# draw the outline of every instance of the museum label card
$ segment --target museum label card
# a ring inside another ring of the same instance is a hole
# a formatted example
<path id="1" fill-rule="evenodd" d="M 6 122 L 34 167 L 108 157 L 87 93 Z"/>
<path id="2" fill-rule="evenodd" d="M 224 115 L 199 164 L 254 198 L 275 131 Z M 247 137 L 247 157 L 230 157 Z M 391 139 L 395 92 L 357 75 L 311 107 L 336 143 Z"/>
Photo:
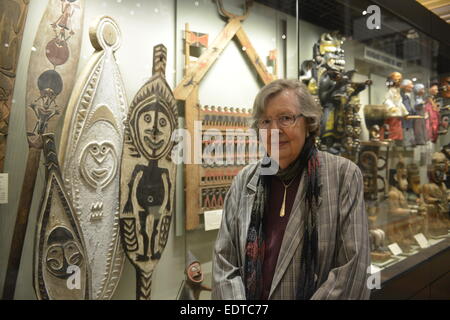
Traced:
<path id="1" fill-rule="evenodd" d="M 397 243 L 393 243 L 388 246 L 389 250 L 393 253 L 392 254 L 396 256 L 402 253 L 402 250 Z"/>
<path id="2" fill-rule="evenodd" d="M 417 242 L 422 249 L 429 247 L 429 245 L 428 241 L 425 236 L 421 233 L 418 234 L 414 236 L 414 237 Z"/>
<path id="3" fill-rule="evenodd" d="M 205 227 L 205 231 L 215 230 L 220 228 L 220 226 L 222 218 L 222 214 L 223 210 L 212 210 L 210 211 L 205 211 L 204 213 Z"/>
<path id="4" fill-rule="evenodd" d="M 0 176 L 0 204 L 7 204 L 8 202 L 8 173 L 1 173 Z"/>

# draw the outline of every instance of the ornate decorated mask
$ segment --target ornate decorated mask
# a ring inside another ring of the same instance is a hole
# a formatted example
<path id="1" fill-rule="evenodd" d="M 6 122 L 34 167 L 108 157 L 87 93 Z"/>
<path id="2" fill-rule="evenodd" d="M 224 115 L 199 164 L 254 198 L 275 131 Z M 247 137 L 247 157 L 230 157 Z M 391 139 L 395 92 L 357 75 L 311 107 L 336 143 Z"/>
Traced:
<path id="1" fill-rule="evenodd" d="M 343 71 L 345 66 L 344 51 L 341 47 L 345 39 L 341 37 L 338 33 L 326 33 L 321 36 L 319 50 L 324 59 L 326 64 L 332 69 L 340 71 Z"/>
<path id="2" fill-rule="evenodd" d="M 201 270 L 201 266 L 199 262 L 193 262 L 189 267 L 187 271 L 187 273 L 189 280 L 195 283 L 200 283 L 202 282 L 204 278 L 203 274 Z"/>
<path id="3" fill-rule="evenodd" d="M 48 241 L 48 247 L 46 255 L 46 263 L 48 272 L 61 279 L 66 279 L 71 275 L 67 273 L 67 270 L 70 265 L 81 266 L 83 258 L 81 251 L 77 244 L 74 240 L 73 236 L 69 230 L 63 227 L 58 227 L 51 232 Z"/>

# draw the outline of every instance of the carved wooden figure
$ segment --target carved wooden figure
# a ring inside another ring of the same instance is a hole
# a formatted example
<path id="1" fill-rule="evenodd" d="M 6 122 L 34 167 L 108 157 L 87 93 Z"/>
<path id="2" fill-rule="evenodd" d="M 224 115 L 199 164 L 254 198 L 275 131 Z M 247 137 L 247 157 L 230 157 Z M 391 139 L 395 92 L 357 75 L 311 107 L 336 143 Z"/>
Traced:
<path id="1" fill-rule="evenodd" d="M 113 53 L 120 47 L 121 39 L 120 31 L 114 20 L 108 17 L 98 18 L 90 29 L 90 39 L 95 51 L 77 82 L 69 103 L 61 140 L 60 156 L 64 181 L 81 226 L 83 235 L 86 242 L 89 261 L 92 272 L 92 299 L 111 299 L 121 275 L 124 259 L 119 232 L 119 202 L 120 178 L 119 171 L 123 142 L 124 123 L 127 111 L 127 102 L 120 72 Z"/>
<path id="2" fill-rule="evenodd" d="M 27 164 L 20 199 L 8 264 L 3 296 L 4 299 L 13 299 L 15 287 L 28 220 L 41 151 L 43 146 L 41 135 L 48 132 L 54 132 L 59 118 L 63 113 L 72 89 L 78 64 L 81 45 L 84 7 L 84 0 L 50 0 L 36 33 L 29 64 L 26 94 L 26 124 L 29 149 Z M 60 17 L 66 13 L 66 17 L 63 21 Z"/>
<path id="3" fill-rule="evenodd" d="M 33 269 L 33 278 L 35 291 L 38 299 L 43 300 L 81 300 L 90 298 L 90 271 L 87 259 L 86 248 L 77 218 L 65 190 L 59 166 L 53 134 L 44 134 L 43 137 L 46 174 L 47 181 L 37 221 Z"/>
<path id="4" fill-rule="evenodd" d="M 179 300 L 199 300 L 201 291 L 209 291 L 213 290 L 210 287 L 203 284 L 204 276 L 201 268 L 201 264 L 199 260 L 193 255 L 191 251 L 188 251 L 186 257 L 187 260 L 186 263 L 185 273 L 187 277 L 180 295 Z"/>
<path id="5" fill-rule="evenodd" d="M 151 298 L 151 284 L 153 270 L 160 259 L 167 242 L 174 205 L 176 166 L 170 158 L 174 143 L 171 139 L 172 132 L 178 127 L 178 115 L 176 101 L 170 88 L 165 79 L 165 70 L 167 57 L 166 48 L 162 45 L 154 46 L 153 60 L 153 75 L 147 83 L 137 93 L 130 107 L 126 124 L 125 143 L 123 155 L 121 178 L 120 222 L 124 248 L 129 259 L 136 269 L 137 277 L 136 295 L 138 300 L 147 300 Z"/>
<path id="6" fill-rule="evenodd" d="M 29 0 L 4 0 L 0 2 L 0 27 L 2 31 L 0 34 L 0 172 L 3 172 L 4 158 L 6 154 L 6 147 L 9 124 L 9 119 L 12 103 L 16 73 L 25 22 L 28 9 Z"/>
<path id="7" fill-rule="evenodd" d="M 417 213 L 417 209 L 411 209 L 408 205 L 405 193 L 408 186 L 406 165 L 402 162 L 398 162 L 396 169 L 391 171 L 390 190 L 388 194 L 388 204 L 389 208 L 388 215 L 389 222 L 386 228 L 388 238 L 392 242 L 396 242 L 406 251 L 410 250 L 411 246 L 414 242 L 413 237 L 414 233 L 412 227 L 413 220 L 412 217 Z"/>
<path id="8" fill-rule="evenodd" d="M 430 182 L 428 184 L 424 184 L 422 188 L 422 200 L 427 211 L 428 229 L 428 235 L 432 237 L 442 237 L 447 236 L 450 227 L 449 212 L 449 204 L 450 196 L 445 185 L 444 180 L 445 174 L 448 170 L 448 166 L 446 158 L 444 154 L 440 152 L 435 152 L 432 157 L 432 163 L 428 168 L 428 174 Z"/>

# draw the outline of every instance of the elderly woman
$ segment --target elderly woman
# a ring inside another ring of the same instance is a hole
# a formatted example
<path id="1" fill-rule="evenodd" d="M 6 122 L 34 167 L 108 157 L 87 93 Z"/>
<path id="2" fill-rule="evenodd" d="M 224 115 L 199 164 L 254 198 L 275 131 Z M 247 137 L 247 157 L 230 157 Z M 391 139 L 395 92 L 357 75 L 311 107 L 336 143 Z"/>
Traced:
<path id="1" fill-rule="evenodd" d="M 235 178 L 225 200 L 222 222 L 214 249 L 213 264 L 213 299 L 368 299 L 370 292 L 366 284 L 370 262 L 370 250 L 368 226 L 363 197 L 363 177 L 358 167 L 349 160 L 316 150 L 315 138 L 318 134 L 322 112 L 302 83 L 297 80 L 277 80 L 264 87 L 256 97 L 253 110 L 256 125 L 260 129 L 279 129 L 279 171 L 273 175 L 263 175 L 263 166 L 260 162 L 246 166 Z M 269 133 L 266 145 L 272 140 Z"/>

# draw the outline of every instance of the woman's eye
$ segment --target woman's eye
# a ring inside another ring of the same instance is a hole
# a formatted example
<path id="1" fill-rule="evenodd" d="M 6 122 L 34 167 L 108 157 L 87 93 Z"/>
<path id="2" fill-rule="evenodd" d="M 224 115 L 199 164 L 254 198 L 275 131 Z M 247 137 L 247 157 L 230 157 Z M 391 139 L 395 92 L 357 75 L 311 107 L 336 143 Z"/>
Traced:
<path id="1" fill-rule="evenodd" d="M 144 119 L 147 123 L 150 123 L 151 121 L 151 116 L 150 115 L 146 115 L 145 114 Z"/>

